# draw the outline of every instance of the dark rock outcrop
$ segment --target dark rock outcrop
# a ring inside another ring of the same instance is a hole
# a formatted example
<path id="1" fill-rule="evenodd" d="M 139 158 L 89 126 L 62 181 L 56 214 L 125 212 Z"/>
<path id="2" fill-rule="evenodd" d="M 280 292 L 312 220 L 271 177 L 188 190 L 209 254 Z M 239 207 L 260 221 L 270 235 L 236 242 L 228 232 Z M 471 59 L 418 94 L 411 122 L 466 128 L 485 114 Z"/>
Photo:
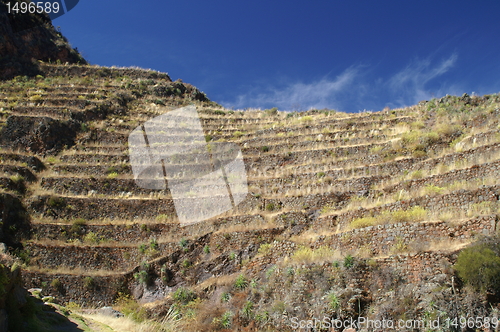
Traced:
<path id="1" fill-rule="evenodd" d="M 21 269 L 10 270 L 12 269 L 7 265 L 1 263 L 0 264 L 0 331 L 7 331 L 12 330 L 17 327 L 15 323 L 14 318 L 19 315 L 20 309 L 26 306 L 28 293 L 22 286 Z"/>
<path id="2" fill-rule="evenodd" d="M 7 193 L 0 193 L 0 242 L 5 243 L 9 246 L 17 246 L 21 240 L 27 238 L 30 230 L 29 217 L 19 198 Z"/>
<path id="3" fill-rule="evenodd" d="M 32 76 L 40 73 L 38 66 L 38 60 L 45 61 L 56 61 L 85 64 L 86 62 L 77 51 L 71 47 L 65 37 L 52 26 L 50 19 L 47 15 L 37 14 L 14 14 L 8 13 L 7 0 L 0 0 L 0 79 L 7 79 L 19 75 L 25 75 Z"/>

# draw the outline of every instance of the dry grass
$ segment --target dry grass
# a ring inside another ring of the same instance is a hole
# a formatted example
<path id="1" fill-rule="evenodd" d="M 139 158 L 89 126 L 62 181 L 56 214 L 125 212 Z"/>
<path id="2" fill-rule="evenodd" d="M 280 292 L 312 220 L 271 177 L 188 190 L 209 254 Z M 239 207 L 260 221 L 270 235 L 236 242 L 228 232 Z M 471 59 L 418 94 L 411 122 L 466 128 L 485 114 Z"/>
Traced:
<path id="1" fill-rule="evenodd" d="M 191 289 L 197 291 L 200 291 L 208 289 L 212 289 L 213 286 L 216 286 L 217 288 L 225 286 L 233 285 L 238 276 L 241 275 L 241 271 L 237 271 L 237 272 L 231 274 L 223 275 L 216 277 L 211 277 L 203 282 L 196 285 Z"/>
<path id="2" fill-rule="evenodd" d="M 128 317 L 115 317 L 99 314 L 91 314 L 79 313 L 79 315 L 87 319 L 100 323 L 114 331 L 129 332 L 157 332 L 161 331 L 166 332 L 174 332 L 178 331 L 180 321 L 176 313 L 168 312 L 170 313 L 159 322 L 148 320 L 139 323 Z"/>
<path id="3" fill-rule="evenodd" d="M 355 210 L 361 207 L 368 209 L 392 203 L 396 201 L 405 200 L 413 198 L 422 197 L 426 195 L 441 195 L 450 194 L 460 189 L 469 190 L 475 190 L 482 186 L 492 186 L 497 185 L 500 183 L 497 177 L 491 176 L 487 176 L 474 179 L 466 180 L 449 183 L 441 187 L 430 184 L 423 187 L 412 190 L 400 190 L 392 194 L 386 195 L 372 199 L 354 196 L 354 199 L 349 202 L 347 206 L 340 210 L 335 211 L 327 206 L 323 208 L 323 216 L 326 216 L 334 214 L 340 214 Z"/>
<path id="4" fill-rule="evenodd" d="M 335 231 L 329 230 L 315 230 L 309 229 L 304 232 L 298 235 L 295 235 L 291 236 L 289 240 L 299 245 L 308 245 L 312 243 L 318 238 L 321 236 L 326 237 L 327 237 L 331 235 L 336 234 L 340 231 L 339 230 Z"/>
<path id="5" fill-rule="evenodd" d="M 251 232 L 256 230 L 260 230 L 276 228 L 278 226 L 272 221 L 266 221 L 268 222 L 260 223 L 240 224 L 232 225 L 228 227 L 223 227 L 220 229 L 214 232 L 214 234 L 232 233 L 243 232 Z"/>
<path id="6" fill-rule="evenodd" d="M 428 245 L 427 250 L 432 251 L 455 251 L 463 248 L 472 242 L 471 240 L 444 240 L 442 241 L 430 241 L 429 246 Z"/>
<path id="7" fill-rule="evenodd" d="M 85 277 L 86 276 L 90 276 L 94 277 L 99 276 L 119 276 L 129 271 L 119 271 L 115 269 L 111 270 L 106 270 L 102 269 L 98 270 L 93 270 L 78 268 L 72 268 L 72 269 L 65 267 L 60 267 L 56 269 L 43 268 L 33 265 L 22 268 L 29 271 L 51 275 L 57 275 L 61 274 L 79 276 Z"/>
<path id="8" fill-rule="evenodd" d="M 389 211 L 384 211 L 380 214 L 375 216 L 367 216 L 355 219 L 356 220 L 351 221 L 347 228 L 350 229 L 364 228 L 365 227 L 378 225 L 391 223 L 412 222 L 419 222 L 425 220 L 427 217 L 427 211 L 419 206 L 415 206 L 412 208 L 407 210 Z"/>
<path id="9" fill-rule="evenodd" d="M 342 256 L 340 252 L 334 250 L 326 246 L 322 246 L 316 249 L 312 249 L 306 246 L 301 246 L 289 257 L 285 257 L 284 262 L 285 265 L 290 264 L 298 265 L 305 264 L 317 263 L 330 262 L 341 260 L 343 256 Z"/>
<path id="10" fill-rule="evenodd" d="M 42 239 L 38 240 L 29 240 L 28 243 L 43 245 L 63 247 L 88 247 L 90 246 L 95 247 L 118 248 L 137 248 L 137 241 L 131 242 L 125 241 L 121 242 L 117 241 L 104 239 L 99 240 L 98 239 L 99 243 L 95 243 L 84 241 L 83 243 L 79 240 L 73 240 L 69 242 L 61 240 L 47 239 Z M 158 241 L 158 243 L 166 243 Z"/>

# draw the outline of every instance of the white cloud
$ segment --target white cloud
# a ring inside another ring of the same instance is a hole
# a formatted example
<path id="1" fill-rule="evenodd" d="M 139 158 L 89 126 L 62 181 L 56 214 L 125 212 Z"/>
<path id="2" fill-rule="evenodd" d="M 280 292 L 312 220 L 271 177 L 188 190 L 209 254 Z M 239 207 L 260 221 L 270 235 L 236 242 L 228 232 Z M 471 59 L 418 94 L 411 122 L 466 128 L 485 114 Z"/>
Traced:
<path id="1" fill-rule="evenodd" d="M 253 105 L 264 108 L 269 107 L 277 107 L 281 110 L 300 110 L 328 108 L 335 108 L 335 104 L 339 104 L 339 95 L 344 93 L 352 86 L 354 79 L 359 75 L 359 68 L 351 67 L 332 80 L 325 78 L 315 82 L 307 83 L 298 82 L 288 85 L 281 89 L 271 89 L 265 92 L 256 94 L 248 93 L 241 95 L 236 98 L 236 102 L 222 103 L 235 107 L 247 107 L 247 105 Z"/>
<path id="2" fill-rule="evenodd" d="M 432 98 L 432 94 L 440 95 L 442 92 L 450 94 L 454 88 L 450 87 L 442 87 L 436 91 L 430 91 L 426 86 L 427 83 L 449 71 L 455 64 L 458 57 L 455 53 L 437 65 L 432 66 L 431 59 L 417 60 L 409 64 L 407 67 L 391 77 L 385 85 L 389 91 L 395 98 L 392 104 L 400 104 L 397 106 L 402 106 L 419 103 L 419 101 Z"/>
<path id="3" fill-rule="evenodd" d="M 421 60 L 417 59 L 411 62 L 404 68 L 393 75 L 379 78 L 369 78 L 374 69 L 359 65 L 349 67 L 334 79 L 325 78 L 309 83 L 298 82 L 286 84 L 282 89 L 270 88 L 263 92 L 262 85 L 238 96 L 233 102 L 222 102 L 226 107 L 243 108 L 251 107 L 258 108 L 264 108 L 277 107 L 281 110 L 302 110 L 327 108 L 341 111 L 354 112 L 362 109 L 381 110 L 385 105 L 393 108 L 414 105 L 420 101 L 447 94 L 461 94 L 464 90 L 459 87 L 458 83 L 440 82 L 436 79 L 448 72 L 455 66 L 458 56 L 455 52 L 437 64 L 431 57 Z"/>

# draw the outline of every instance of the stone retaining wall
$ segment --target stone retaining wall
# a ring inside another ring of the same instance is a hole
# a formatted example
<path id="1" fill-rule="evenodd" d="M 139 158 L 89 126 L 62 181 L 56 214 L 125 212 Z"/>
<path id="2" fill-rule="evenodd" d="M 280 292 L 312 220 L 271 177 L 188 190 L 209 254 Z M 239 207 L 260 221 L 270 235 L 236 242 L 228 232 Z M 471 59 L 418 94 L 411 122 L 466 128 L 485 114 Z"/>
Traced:
<path id="1" fill-rule="evenodd" d="M 355 252 L 360 249 L 368 250 L 370 254 L 377 255 L 389 253 L 398 243 L 412 250 L 423 248 L 428 248 L 430 244 L 444 241 L 444 243 L 459 242 L 473 239 L 478 235 L 490 235 L 495 234 L 497 227 L 497 219 L 495 215 L 490 216 L 483 216 L 464 221 L 456 224 L 439 221 L 435 222 L 405 223 L 389 224 L 366 227 L 328 236 L 320 236 L 313 245 L 314 249 L 324 245 L 344 253 L 349 252 Z"/>
<path id="2" fill-rule="evenodd" d="M 449 194 L 433 196 L 428 195 L 407 200 L 399 201 L 368 209 L 362 208 L 337 215 L 325 217 L 320 217 L 314 221 L 313 228 L 318 230 L 324 228 L 323 218 L 336 219 L 335 224 L 342 228 L 347 227 L 349 223 L 355 219 L 369 215 L 375 216 L 385 211 L 393 211 L 408 210 L 415 206 L 419 206 L 429 211 L 445 211 L 449 210 L 460 211 L 465 211 L 469 208 L 471 204 L 488 201 L 495 202 L 499 200 L 500 189 L 500 185 L 484 186 L 475 190 L 469 190 L 461 189 Z"/>

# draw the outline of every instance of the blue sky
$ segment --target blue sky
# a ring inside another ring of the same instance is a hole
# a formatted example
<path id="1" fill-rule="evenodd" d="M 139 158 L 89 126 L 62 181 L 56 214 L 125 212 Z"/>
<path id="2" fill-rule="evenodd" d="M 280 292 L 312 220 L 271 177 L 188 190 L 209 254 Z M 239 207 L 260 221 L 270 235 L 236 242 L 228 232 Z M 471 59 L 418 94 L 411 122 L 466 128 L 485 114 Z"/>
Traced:
<path id="1" fill-rule="evenodd" d="M 281 110 L 306 110 L 312 108 L 328 108 L 346 112 L 365 110 L 379 111 L 386 106 L 393 108 L 412 105 L 430 98 L 474 92 L 481 95 L 500 92 L 500 1 L 372 1 L 296 0 L 252 1 L 201 0 L 180 1 L 82 0 L 75 8 L 53 22 L 90 63 L 106 66 L 135 66 L 167 72 L 173 80 L 180 78 L 204 91 L 211 100 L 233 109 L 277 107 Z"/>

